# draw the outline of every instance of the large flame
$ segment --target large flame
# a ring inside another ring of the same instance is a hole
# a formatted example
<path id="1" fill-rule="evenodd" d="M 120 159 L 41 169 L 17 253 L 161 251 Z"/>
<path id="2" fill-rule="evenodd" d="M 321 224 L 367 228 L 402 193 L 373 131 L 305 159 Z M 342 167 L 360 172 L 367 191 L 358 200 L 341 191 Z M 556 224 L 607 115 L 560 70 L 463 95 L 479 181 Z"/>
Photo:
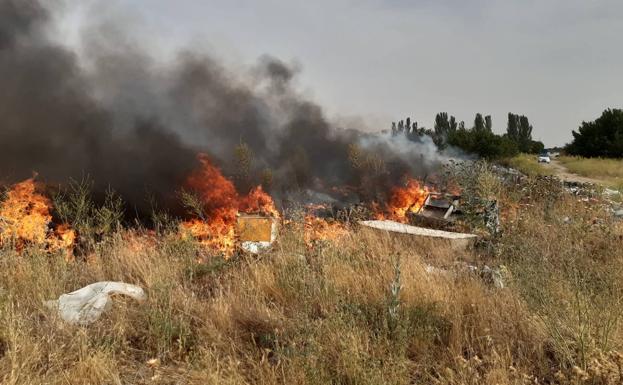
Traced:
<path id="1" fill-rule="evenodd" d="M 188 178 L 186 182 L 187 187 L 196 192 L 202 204 L 202 208 L 205 215 L 205 220 L 195 219 L 182 223 L 183 228 L 204 245 L 221 252 L 226 256 L 231 255 L 235 246 L 235 230 L 236 218 L 239 213 L 258 214 L 275 217 L 279 216 L 272 199 L 259 185 L 246 196 L 240 196 L 231 181 L 222 175 L 221 171 L 214 165 L 204 153 L 198 156 L 201 167 L 193 172 Z"/>
<path id="2" fill-rule="evenodd" d="M 51 221 L 52 217 L 50 213 L 50 202 L 48 198 L 36 192 L 36 187 L 33 177 L 22 182 L 16 184 L 7 192 L 6 197 L 0 208 L 0 219 L 4 222 L 0 228 L 0 239 L 4 242 L 11 240 L 22 242 L 44 243 L 48 233 L 48 226 Z"/>
<path id="3" fill-rule="evenodd" d="M 33 177 L 16 184 L 7 192 L 5 199 L 0 207 L 0 243 L 13 242 L 19 251 L 27 244 L 36 244 L 46 246 L 49 250 L 66 249 L 72 249 L 75 239 L 75 232 L 67 225 L 59 225 L 52 229 L 51 201 L 46 197 L 37 192 L 37 187 Z"/>
<path id="4" fill-rule="evenodd" d="M 261 184 L 249 192 L 248 196 L 242 197 L 239 201 L 239 211 L 245 213 L 257 213 L 275 217 L 279 217 L 279 214 L 270 195 L 263 191 Z"/>
<path id="5" fill-rule="evenodd" d="M 408 221 L 408 214 L 417 214 L 423 207 L 430 192 L 428 187 L 421 185 L 420 182 L 412 178 L 408 178 L 405 186 L 398 186 L 393 188 L 391 192 L 390 198 L 386 205 L 384 212 L 377 210 L 377 219 L 388 219 L 404 223 Z"/>

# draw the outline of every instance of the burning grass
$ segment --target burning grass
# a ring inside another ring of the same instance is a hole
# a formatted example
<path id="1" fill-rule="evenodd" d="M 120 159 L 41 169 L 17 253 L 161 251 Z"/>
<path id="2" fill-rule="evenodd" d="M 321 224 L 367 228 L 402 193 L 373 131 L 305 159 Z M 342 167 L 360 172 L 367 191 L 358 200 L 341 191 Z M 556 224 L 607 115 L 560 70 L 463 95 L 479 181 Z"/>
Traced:
<path id="1" fill-rule="evenodd" d="M 188 177 L 187 185 L 195 195 L 184 194 L 187 205 L 192 207 L 199 218 L 186 221 L 181 223 L 182 231 L 199 240 L 204 246 L 214 249 L 228 256 L 232 254 L 235 248 L 236 240 L 235 229 L 237 216 L 241 213 L 252 214 L 260 214 L 278 219 L 279 214 L 270 195 L 264 192 L 261 186 L 254 187 L 246 196 L 241 196 L 236 190 L 233 183 L 222 174 L 219 168 L 212 164 L 207 155 L 201 154 L 199 160 L 201 167 Z"/>
<path id="2" fill-rule="evenodd" d="M 311 248 L 304 242 L 309 220 L 285 222 L 281 235 L 271 250 L 257 256 L 236 253 L 230 260 L 205 255 L 201 240 L 181 237 L 176 226 L 166 226 L 157 236 L 153 231 L 119 228 L 98 239 L 91 258 L 67 262 L 62 251 L 51 251 L 36 242 L 25 243 L 21 251 L 6 243 L 0 251 L 0 382 L 4 384 L 88 384 L 121 383 L 144 384 L 245 384 L 249 383 L 352 384 L 448 384 L 619 383 L 623 334 L 621 323 L 621 232 L 600 205 L 555 192 L 537 179 L 511 186 L 490 183 L 492 176 L 485 170 L 468 190 L 485 196 L 496 195 L 504 212 L 510 206 L 515 214 L 505 216 L 502 233 L 482 246 L 458 256 L 453 250 L 434 250 L 344 226 L 339 235 Z M 143 304 L 120 300 L 99 321 L 88 327 L 72 327 L 50 315 L 41 301 L 99 280 L 119 280 L 143 285 L 150 298 Z M 460 269 L 464 263 L 505 265 L 509 272 L 504 290 L 490 287 L 476 275 Z"/>
<path id="3" fill-rule="evenodd" d="M 0 207 L 0 244 L 12 244 L 17 250 L 21 250 L 28 244 L 35 244 L 51 250 L 71 250 L 75 240 L 75 232 L 67 224 L 53 225 L 51 212 L 52 204 L 48 198 L 37 191 L 37 185 L 33 177 L 17 184 L 7 191 L 6 196 Z"/>

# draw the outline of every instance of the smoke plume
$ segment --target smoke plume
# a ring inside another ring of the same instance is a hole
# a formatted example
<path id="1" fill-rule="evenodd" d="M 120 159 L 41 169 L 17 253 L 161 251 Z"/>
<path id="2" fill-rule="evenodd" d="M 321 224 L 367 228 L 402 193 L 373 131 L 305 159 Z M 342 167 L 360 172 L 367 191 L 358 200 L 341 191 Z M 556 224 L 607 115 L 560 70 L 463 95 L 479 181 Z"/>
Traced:
<path id="1" fill-rule="evenodd" d="M 88 66 L 78 59 L 79 55 L 66 46 L 54 42 L 48 35 L 51 11 L 35 0 L 0 0 L 0 98 L 0 181 L 7 183 L 27 178 L 36 170 L 42 180 L 51 183 L 63 183 L 88 176 L 93 180 L 97 191 L 112 187 L 131 205 L 139 210 L 147 209 L 147 196 L 154 197 L 166 206 L 174 205 L 175 193 L 198 164 L 196 154 L 206 152 L 229 174 L 237 172 L 236 150 L 243 142 L 251 159 L 249 174 L 254 176 L 264 172 L 272 175 L 274 195 L 295 188 L 320 188 L 357 182 L 352 165 L 352 143 L 379 154 L 396 165 L 394 174 L 429 167 L 434 155 L 418 153 L 417 146 L 408 149 L 394 140 L 371 139 L 354 130 L 336 129 L 327 120 L 320 107 L 300 96 L 291 83 L 297 72 L 276 58 L 264 57 L 259 60 L 253 81 L 246 81 L 229 72 L 214 58 L 203 52 L 181 51 L 173 63 L 161 64 L 137 47 L 141 44 L 124 44 L 127 40 L 118 38 L 119 30 L 105 23 L 92 23 L 97 31 L 84 40 Z"/>

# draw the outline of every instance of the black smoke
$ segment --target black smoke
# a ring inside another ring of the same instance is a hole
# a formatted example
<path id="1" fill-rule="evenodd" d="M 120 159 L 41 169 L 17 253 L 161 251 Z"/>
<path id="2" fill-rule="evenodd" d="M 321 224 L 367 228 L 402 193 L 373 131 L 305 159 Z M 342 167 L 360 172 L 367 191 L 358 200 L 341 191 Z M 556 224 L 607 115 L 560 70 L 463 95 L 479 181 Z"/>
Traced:
<path id="1" fill-rule="evenodd" d="M 50 10 L 36 0 L 0 0 L 0 181 L 8 183 L 24 179 L 37 171 L 42 181 L 61 184 L 87 176 L 94 181 L 96 192 L 111 187 L 121 195 L 128 204 L 140 211 L 148 209 L 146 197 L 151 196 L 166 207 L 174 206 L 175 196 L 188 174 L 197 166 L 196 153 L 205 151 L 227 172 L 235 172 L 235 148 L 245 142 L 253 153 L 253 175 L 268 169 L 273 174 L 275 194 L 292 188 L 323 187 L 351 183 L 355 177 L 349 161 L 350 144 L 359 140 L 360 134 L 352 130 L 337 130 L 328 123 L 320 107 L 296 94 L 291 83 L 297 72 L 275 58 L 265 57 L 260 59 L 251 82 L 228 71 L 216 60 L 208 55 L 190 50 L 180 52 L 175 61 L 162 64 L 140 49 L 142 43 L 124 35 L 123 28 L 94 20 L 91 33 L 83 38 L 88 65 L 84 65 L 75 52 L 49 38 Z M 401 161 L 401 172 L 408 167 L 409 160 Z"/>
<path id="2" fill-rule="evenodd" d="M 19 0 L 1 0 L 0 5 L 0 109 L 0 175 L 7 183 L 27 178 L 37 171 L 41 179 L 53 183 L 65 183 L 71 178 L 79 180 L 87 176 L 95 182 L 95 191 L 102 191 L 109 186 L 114 187 L 129 203 L 144 207 L 147 190 L 163 202 L 170 198 L 171 191 L 182 183 L 184 177 L 193 167 L 195 156 L 193 151 L 183 144 L 173 131 L 162 125 L 157 116 L 137 114 L 132 117 L 132 129 L 121 134 L 115 132 L 115 111 L 100 104 L 93 96 L 91 84 L 77 63 L 75 54 L 51 42 L 44 34 L 49 17 L 48 12 L 38 2 Z"/>

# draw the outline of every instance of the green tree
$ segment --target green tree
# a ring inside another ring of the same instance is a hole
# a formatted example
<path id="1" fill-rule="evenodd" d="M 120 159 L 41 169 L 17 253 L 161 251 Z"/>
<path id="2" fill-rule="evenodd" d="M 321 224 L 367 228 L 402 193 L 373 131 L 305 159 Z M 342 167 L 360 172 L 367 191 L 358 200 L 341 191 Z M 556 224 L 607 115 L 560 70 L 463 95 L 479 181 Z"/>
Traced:
<path id="1" fill-rule="evenodd" d="M 485 118 L 485 127 L 487 131 L 492 132 L 492 119 L 490 115 L 487 115 Z"/>
<path id="2" fill-rule="evenodd" d="M 487 130 L 478 130 L 474 128 L 470 130 L 462 129 L 457 130 L 449 135 L 448 139 L 448 143 L 453 146 L 460 148 L 468 153 L 475 154 L 483 158 L 492 159 L 496 159 L 514 156 L 518 153 L 518 148 L 515 142 L 511 140 L 506 136 L 497 135 Z"/>
<path id="3" fill-rule="evenodd" d="M 564 148 L 569 154 L 590 157 L 610 157 L 619 158 L 623 157 L 623 110 L 619 109 L 606 109 L 599 118 L 591 122 L 582 122 L 577 132 L 572 130 L 573 141 Z"/>
<path id="4" fill-rule="evenodd" d="M 235 168 L 234 173 L 234 181 L 239 191 L 246 192 L 252 188 L 252 182 L 251 173 L 254 155 L 252 150 L 248 144 L 244 142 L 240 142 L 234 149 L 234 164 Z"/>
<path id="5" fill-rule="evenodd" d="M 511 140 L 515 142 L 521 152 L 530 153 L 536 153 L 542 151 L 542 143 L 533 141 L 532 138 L 532 134 L 533 128 L 526 116 L 510 113 L 508 115 L 507 132 L 506 136 Z"/>
<path id="6" fill-rule="evenodd" d="M 544 143 L 543 143 L 540 141 L 531 141 L 531 151 L 528 152 L 535 154 L 538 154 L 544 151 L 545 149 Z"/>
<path id="7" fill-rule="evenodd" d="M 394 137 L 400 134 L 404 135 L 408 138 L 412 139 L 421 134 L 418 130 L 418 125 L 416 121 L 412 122 L 410 117 L 408 117 L 404 120 L 401 120 L 397 122 L 392 122 L 391 132 Z"/>
<path id="8" fill-rule="evenodd" d="M 450 119 L 449 124 L 450 128 L 449 126 L 451 132 L 456 131 L 458 126 L 457 123 L 457 122 L 454 116 L 451 116 Z"/>
<path id="9" fill-rule="evenodd" d="M 450 123 L 447 112 L 441 112 L 436 115 L 435 119 L 433 140 L 436 145 L 440 148 L 446 148 L 447 137 L 450 125 Z"/>
<path id="10" fill-rule="evenodd" d="M 434 129 L 435 133 L 439 135 L 446 135 L 448 132 L 450 128 L 450 121 L 448 117 L 448 113 L 446 112 L 441 112 L 436 115 Z"/>
<path id="11" fill-rule="evenodd" d="M 519 116 L 509 112 L 508 115 L 507 132 L 507 136 L 512 140 L 516 142 L 519 142 Z"/>
<path id="12" fill-rule="evenodd" d="M 523 115 L 519 117 L 519 140 L 518 144 L 519 144 L 521 150 L 527 149 L 532 139 L 532 133 L 533 127 L 529 123 L 529 121 L 527 117 Z"/>
<path id="13" fill-rule="evenodd" d="M 486 129 L 486 124 L 482 115 L 483 114 L 477 113 L 475 117 L 473 130 L 478 132 L 485 131 Z"/>
<path id="14" fill-rule="evenodd" d="M 447 139 L 449 134 L 457 130 L 457 124 L 456 119 L 453 115 L 449 117 L 447 112 L 440 112 L 435 116 L 434 134 L 432 135 L 434 143 L 440 148 L 445 148 L 447 144 Z"/>

